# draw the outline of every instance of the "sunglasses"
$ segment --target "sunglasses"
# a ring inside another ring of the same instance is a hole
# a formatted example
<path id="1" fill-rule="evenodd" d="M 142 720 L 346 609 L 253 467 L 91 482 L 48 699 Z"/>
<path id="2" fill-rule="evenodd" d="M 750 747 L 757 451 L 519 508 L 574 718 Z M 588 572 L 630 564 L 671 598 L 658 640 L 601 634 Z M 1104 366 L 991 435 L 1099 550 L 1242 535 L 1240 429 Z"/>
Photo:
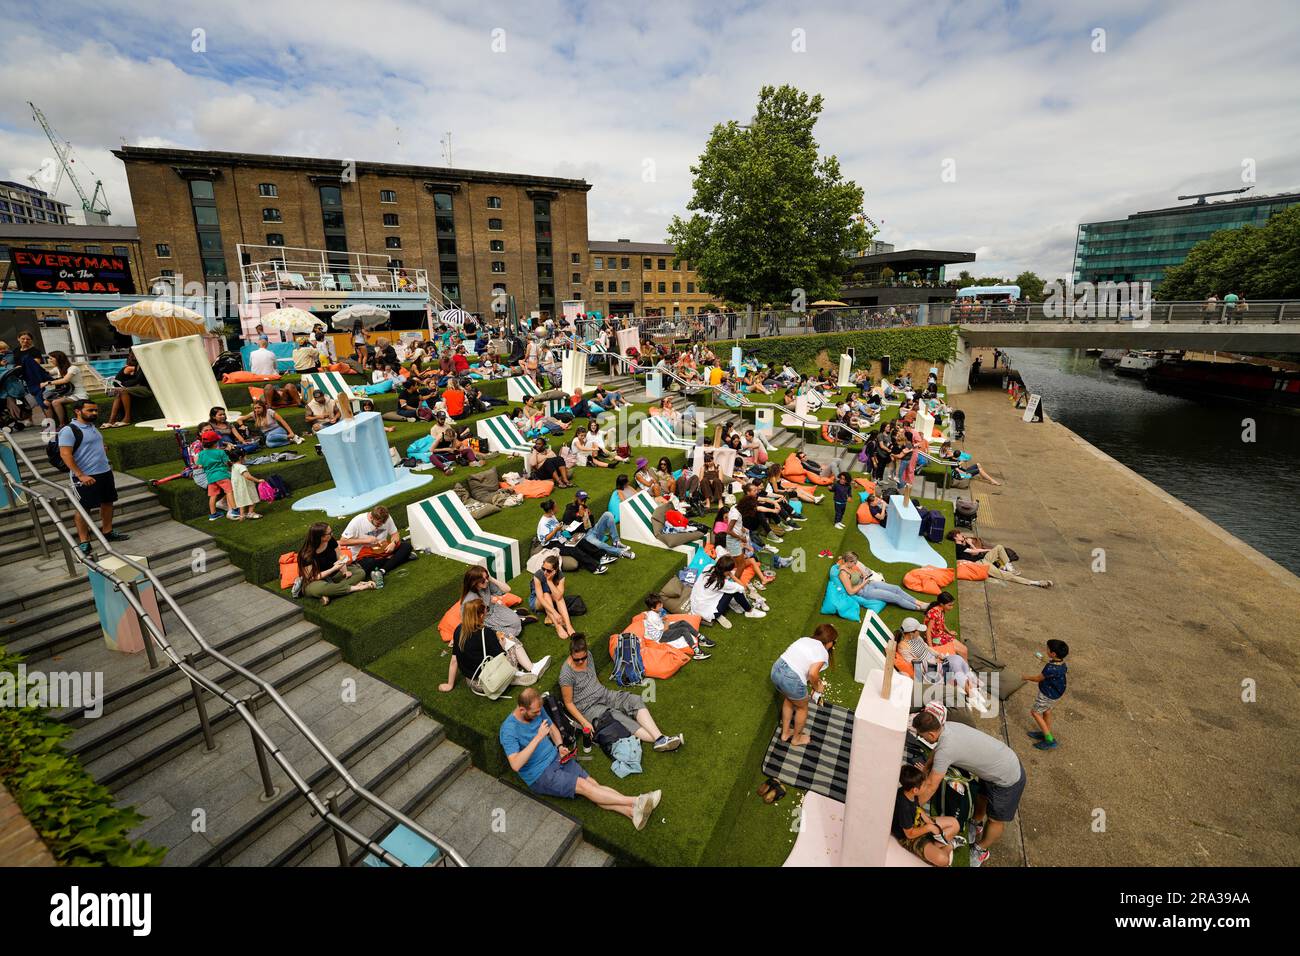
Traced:
<path id="1" fill-rule="evenodd" d="M 575 656 L 572 658 L 573 662 L 578 664 L 585 663 L 588 659 L 588 655 L 584 654 L 583 656 L 579 657 Z"/>

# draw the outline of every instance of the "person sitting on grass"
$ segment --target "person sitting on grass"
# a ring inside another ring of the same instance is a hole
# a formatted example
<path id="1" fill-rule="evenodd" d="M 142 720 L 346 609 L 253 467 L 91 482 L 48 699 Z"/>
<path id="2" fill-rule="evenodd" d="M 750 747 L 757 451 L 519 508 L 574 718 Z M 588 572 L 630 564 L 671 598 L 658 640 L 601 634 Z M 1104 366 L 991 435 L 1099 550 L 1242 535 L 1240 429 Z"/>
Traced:
<path id="1" fill-rule="evenodd" d="M 418 557 L 409 542 L 403 540 L 387 508 L 379 504 L 367 512 L 354 516 L 344 529 L 339 543 L 350 551 L 352 561 L 362 568 L 370 579 L 380 583 L 384 574 L 390 573 L 409 561 L 414 560 Z"/>
<path id="2" fill-rule="evenodd" d="M 662 597 L 656 593 L 648 596 L 645 600 L 646 610 L 643 619 L 644 639 L 675 646 L 680 646 L 692 651 L 694 660 L 708 660 L 711 656 L 702 649 L 715 646 L 715 642 L 703 636 L 688 620 L 678 620 L 670 623 L 666 621 L 667 614 Z"/>
<path id="3" fill-rule="evenodd" d="M 982 563 L 988 567 L 990 577 L 1005 581 L 1044 588 L 1050 588 L 1053 583 L 1049 580 L 1031 580 L 1018 575 L 1005 548 L 1000 545 L 989 547 L 979 538 L 954 529 L 946 535 L 956 546 L 956 559 Z"/>
<path id="4" fill-rule="evenodd" d="M 955 477 L 961 480 L 979 478 L 997 486 L 1003 484 L 978 463 L 973 461 L 967 453 L 956 453 L 951 442 L 945 442 L 941 447 L 938 457 L 940 463 L 952 467 Z"/>
<path id="5" fill-rule="evenodd" d="M 543 547 L 557 547 L 563 556 L 573 557 L 582 569 L 597 574 L 604 574 L 608 569 L 607 565 L 616 560 L 613 555 L 605 554 L 584 536 L 575 542 L 571 542 L 563 525 L 555 514 L 556 505 L 553 499 L 548 499 L 539 504 L 543 513 L 537 527 L 536 541 Z"/>
<path id="6" fill-rule="evenodd" d="M 905 849 L 934 866 L 943 867 L 951 866 L 954 847 L 952 841 L 960 829 L 960 823 L 955 817 L 943 816 L 932 818 L 921 808 L 917 795 L 926 778 L 925 772 L 915 766 L 905 765 L 900 768 L 899 783 L 891 827 L 891 834 Z"/>
<path id="7" fill-rule="evenodd" d="M 635 552 L 621 541 L 617 522 L 608 510 L 602 513 L 599 519 L 594 519 L 589 503 L 589 493 L 579 489 L 574 499 L 566 508 L 561 521 L 566 527 L 575 521 L 580 522 L 581 530 L 586 532 L 585 538 L 608 555 L 631 559 L 635 559 Z"/>
<path id="8" fill-rule="evenodd" d="M 621 726 L 624 736 L 634 736 L 642 742 L 651 744 L 656 752 L 670 752 L 678 749 L 684 744 L 684 734 L 666 735 L 658 727 L 642 697 L 627 691 L 615 691 L 604 686 L 597 675 L 584 634 L 576 633 L 570 638 L 570 653 L 562 667 L 559 678 L 560 693 L 566 710 L 582 730 L 585 739 L 594 737 L 594 728 L 607 715 Z"/>
<path id="9" fill-rule="evenodd" d="M 525 460 L 526 473 L 531 480 L 552 480 L 558 488 L 567 488 L 573 485 L 566 465 L 561 455 L 552 449 L 545 438 L 539 437 L 533 441 L 533 446 Z"/>
<path id="10" fill-rule="evenodd" d="M 377 586 L 375 582 L 367 581 L 365 570 L 350 563 L 347 554 L 340 557 L 330 524 L 318 521 L 310 526 L 305 540 L 298 552 L 299 577 L 292 591 L 294 598 L 305 596 L 318 599 L 324 607 L 332 600 L 359 591 L 373 589 Z"/>
<path id="11" fill-rule="evenodd" d="M 957 639 L 955 635 L 947 629 L 945 615 L 948 608 L 956 602 L 951 592 L 943 591 L 930 603 L 924 607 L 929 643 L 935 653 L 941 656 L 952 653 L 956 653 L 969 662 L 969 652 L 967 646 Z"/>
<path id="12" fill-rule="evenodd" d="M 572 448 L 579 466 L 589 466 L 603 468 L 613 467 L 616 463 L 612 456 L 607 453 L 602 446 L 599 434 L 599 426 L 595 421 L 591 421 L 588 428 L 579 431 L 572 442 Z"/>
<path id="13" fill-rule="evenodd" d="M 131 424 L 131 406 L 133 397 L 150 397 L 152 394 L 144 374 L 132 348 L 128 353 L 125 365 L 114 378 L 106 393 L 114 397 L 108 421 L 104 427 L 111 428 L 126 426 Z"/>
<path id="14" fill-rule="evenodd" d="M 467 605 L 479 601 L 486 607 L 486 623 L 489 628 L 503 632 L 511 638 L 518 638 L 524 625 L 538 621 L 535 615 L 518 613 L 504 604 L 504 596 L 509 593 L 509 586 L 503 581 L 491 577 L 486 568 L 480 565 L 471 565 L 463 576 L 461 598 L 462 616 Z"/>
<path id="15" fill-rule="evenodd" d="M 220 437 L 216 432 L 209 429 L 202 432 L 199 437 L 202 447 L 195 460 L 196 466 L 203 471 L 207 481 L 209 521 L 218 520 L 223 515 L 232 520 L 239 520 L 239 516 L 234 506 L 232 494 L 231 475 L 231 460 L 225 449 L 219 447 Z M 217 512 L 217 501 L 224 496 L 225 506 L 221 514 Z"/>
<path id="16" fill-rule="evenodd" d="M 445 411 L 439 410 L 434 413 L 433 422 L 430 428 L 430 435 L 432 439 L 431 452 L 443 458 L 457 458 L 465 465 L 473 464 L 476 460 L 476 456 L 470 444 L 468 428 L 459 428 L 449 419 Z"/>
<path id="17" fill-rule="evenodd" d="M 866 503 L 872 516 L 882 527 L 885 526 L 887 518 L 887 509 L 885 505 L 884 499 L 874 492 L 869 492 Z"/>
<path id="18" fill-rule="evenodd" d="M 235 448 L 226 453 L 231 462 L 230 473 L 231 494 L 228 499 L 238 511 L 238 520 L 252 520 L 263 517 L 254 510 L 261 499 L 258 488 L 259 480 L 252 475 L 244 462 L 245 452 L 239 448 Z"/>
<path id="19" fill-rule="evenodd" d="M 281 447 L 290 443 L 301 444 L 303 439 L 298 436 L 281 415 L 268 405 L 264 398 L 254 400 L 249 414 L 238 418 L 235 424 L 242 425 L 248 422 L 250 428 L 260 435 L 267 448 Z M 253 438 L 253 431 L 249 431 L 249 437 Z"/>
<path id="20" fill-rule="evenodd" d="M 565 577 L 558 557 L 551 555 L 544 559 L 538 571 L 534 573 L 531 581 L 528 602 L 530 608 L 540 614 L 547 625 L 555 628 L 558 636 L 562 638 L 572 637 L 576 632 L 572 625 L 565 599 Z"/>
<path id="21" fill-rule="evenodd" d="M 925 626 L 914 617 L 906 617 L 894 635 L 899 656 L 908 663 L 912 664 L 915 679 L 928 683 L 950 684 L 962 688 L 969 701 L 979 710 L 987 710 L 987 703 L 978 684 L 978 678 L 971 670 L 965 659 L 956 654 L 938 656 L 925 641 Z"/>
<path id="22" fill-rule="evenodd" d="M 625 399 L 620 391 L 608 391 L 602 386 L 597 386 L 589 401 L 598 405 L 606 411 L 614 410 L 623 407 L 627 407 L 631 404 Z"/>
<path id="23" fill-rule="evenodd" d="M 854 551 L 845 551 L 838 560 L 839 579 L 846 593 L 864 607 L 868 601 L 881 601 L 899 606 L 908 611 L 921 611 L 924 605 L 900 586 L 887 583 L 882 574 L 865 566 Z"/>
<path id="24" fill-rule="evenodd" d="M 741 444 L 741 451 L 747 463 L 755 465 L 768 465 L 769 457 L 767 447 L 763 441 L 756 436 L 755 430 L 751 428 L 745 431 Z"/>
<path id="25" fill-rule="evenodd" d="M 801 637 L 791 644 L 774 663 L 770 672 L 770 679 L 782 697 L 780 728 L 780 739 L 794 747 L 806 746 L 812 739 L 804 730 L 807 720 L 810 691 L 819 694 L 824 690 L 823 670 L 830 665 L 832 653 L 839 633 L 832 624 L 820 624 L 810 637 Z"/>
<path id="26" fill-rule="evenodd" d="M 499 739 L 510 765 L 532 792 L 540 795 L 568 799 L 580 796 L 602 808 L 629 817 L 637 830 L 642 830 L 663 795 L 660 789 L 633 797 L 623 795 L 611 788 L 597 783 L 563 745 L 560 732 L 542 713 L 541 695 L 531 686 L 520 692 L 517 705 L 504 720 L 499 731 Z"/>
<path id="27" fill-rule="evenodd" d="M 313 432 L 319 432 L 322 428 L 339 423 L 344 415 L 340 403 L 334 399 L 326 396 L 322 389 L 317 388 L 312 390 L 310 399 L 307 403 L 305 409 L 305 420 Z M 350 404 L 350 400 L 345 398 L 345 402 Z"/>
<path id="28" fill-rule="evenodd" d="M 534 664 L 519 640 L 486 625 L 484 605 L 478 600 L 463 606 L 461 623 L 453 636 L 447 681 L 438 686 L 440 692 L 449 692 L 454 689 L 458 675 L 463 676 L 472 687 L 483 661 L 504 653 L 516 670 L 512 686 L 531 686 L 548 667 L 551 659 L 549 654 Z"/>
<path id="29" fill-rule="evenodd" d="M 263 397 L 270 408 L 297 407 L 302 406 L 303 402 L 302 394 L 297 383 L 278 383 L 272 382 L 266 384 L 263 390 Z"/>
<path id="30" fill-rule="evenodd" d="M 537 406 L 532 396 L 526 396 L 521 410 L 524 418 L 527 423 L 527 429 L 544 429 L 553 434 L 563 434 L 573 422 L 572 417 L 566 422 L 547 413 Z"/>
<path id="31" fill-rule="evenodd" d="M 763 618 L 767 613 L 752 605 L 746 596 L 745 587 L 736 576 L 736 560 L 730 553 L 719 556 L 712 566 L 699 574 L 692 588 L 690 603 L 690 613 L 700 616 L 705 625 L 717 624 L 727 630 L 733 625 L 725 615 L 733 605 L 740 607 L 746 618 Z"/>
<path id="32" fill-rule="evenodd" d="M 258 450 L 260 443 L 251 436 L 246 436 L 240 429 L 238 424 L 242 419 L 238 418 L 233 422 L 228 419 L 228 414 L 225 408 L 218 406 L 211 408 L 206 428 L 218 435 L 221 446 L 226 448 L 239 447 L 250 453 Z"/>
<path id="33" fill-rule="evenodd" d="M 1069 652 L 1068 644 L 1058 639 L 1051 639 L 1046 642 L 1047 660 L 1039 675 L 1021 675 L 1025 681 L 1038 684 L 1038 694 L 1031 708 L 1031 717 L 1039 727 L 1039 731 L 1030 731 L 1028 735 L 1037 741 L 1034 745 L 1035 749 L 1044 750 L 1056 749 L 1057 741 L 1052 732 L 1052 710 L 1066 690 L 1067 676 L 1067 666 L 1064 662 Z"/>

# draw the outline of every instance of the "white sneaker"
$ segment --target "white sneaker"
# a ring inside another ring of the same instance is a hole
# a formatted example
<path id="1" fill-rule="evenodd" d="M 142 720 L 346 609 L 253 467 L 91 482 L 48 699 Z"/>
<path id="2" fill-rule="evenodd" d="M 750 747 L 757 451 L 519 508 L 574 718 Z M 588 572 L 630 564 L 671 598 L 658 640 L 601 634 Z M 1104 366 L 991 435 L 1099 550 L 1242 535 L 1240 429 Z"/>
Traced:
<path id="1" fill-rule="evenodd" d="M 535 675 L 540 676 L 547 668 L 551 660 L 551 655 L 547 655 L 540 660 L 534 663 L 531 672 Z"/>
<path id="2" fill-rule="evenodd" d="M 1009 562 L 1003 566 L 1003 570 L 1008 573 L 1012 574 L 1016 574 L 1017 572 L 1013 564 Z"/>
<path id="3" fill-rule="evenodd" d="M 846 526 L 841 522 L 837 522 L 834 526 L 836 529 L 843 530 Z"/>
<path id="4" fill-rule="evenodd" d="M 779 544 L 784 542 L 783 538 L 776 535 L 769 535 L 768 540 L 775 543 Z"/>
<path id="5" fill-rule="evenodd" d="M 779 549 L 772 545 L 765 545 L 761 550 L 768 552 L 775 555 L 779 555 Z"/>
<path id="6" fill-rule="evenodd" d="M 657 789 L 647 794 L 647 816 L 655 810 L 661 801 L 662 795 L 662 790 Z M 680 734 L 678 739 L 682 739 Z"/>
<path id="7" fill-rule="evenodd" d="M 636 830 L 641 831 L 646 825 L 648 794 L 640 794 L 635 799 L 632 815 L 632 821 Z"/>
<path id="8" fill-rule="evenodd" d="M 767 616 L 767 612 L 756 607 L 744 613 L 745 618 L 763 618 Z"/>
<path id="9" fill-rule="evenodd" d="M 814 496 L 814 504 L 820 504 L 823 499 L 825 498 L 825 494 L 818 494 Z"/>
<path id="10" fill-rule="evenodd" d="M 733 626 L 725 615 L 720 615 L 715 618 L 715 623 L 726 629 L 729 629 Z"/>

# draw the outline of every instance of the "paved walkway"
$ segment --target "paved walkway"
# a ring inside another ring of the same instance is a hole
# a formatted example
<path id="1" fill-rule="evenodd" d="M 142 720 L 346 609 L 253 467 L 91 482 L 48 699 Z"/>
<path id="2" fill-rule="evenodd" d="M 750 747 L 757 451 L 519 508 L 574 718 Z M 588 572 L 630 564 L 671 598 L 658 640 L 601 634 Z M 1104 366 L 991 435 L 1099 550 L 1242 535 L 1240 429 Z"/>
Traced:
<path id="1" fill-rule="evenodd" d="M 57 865 L 48 849 L 21 812 L 18 805 L 4 787 L 0 785 L 0 868 L 30 866 L 51 867 Z"/>
<path id="2" fill-rule="evenodd" d="M 1300 822 L 1294 812 L 1300 765 L 1300 693 L 1296 678 L 1295 622 L 1300 619 L 1300 579 L 1055 423 L 1025 424 L 1001 392 L 977 391 L 954 400 L 967 414 L 967 451 L 1006 483 L 1000 488 L 976 481 L 981 536 L 1019 551 L 1021 574 L 1055 581 L 1050 591 L 997 582 L 961 585 L 963 633 L 979 647 L 992 647 L 1011 675 L 1041 669 L 1032 652 L 1053 636 L 1071 645 L 1069 691 L 1054 716 L 1061 745 L 1053 752 L 1036 752 L 1026 736 L 1034 688 L 1025 686 L 1006 702 L 1002 730 L 1025 764 L 1029 780 L 1017 833 L 1009 830 L 994 863 L 1040 865 L 1293 865 L 1300 861 Z"/>

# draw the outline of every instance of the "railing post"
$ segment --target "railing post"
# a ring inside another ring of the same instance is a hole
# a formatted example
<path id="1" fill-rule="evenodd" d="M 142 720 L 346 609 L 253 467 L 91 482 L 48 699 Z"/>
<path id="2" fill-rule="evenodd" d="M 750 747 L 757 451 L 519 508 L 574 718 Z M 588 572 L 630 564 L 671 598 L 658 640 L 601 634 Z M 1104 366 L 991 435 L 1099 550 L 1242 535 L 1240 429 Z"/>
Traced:
<path id="1" fill-rule="evenodd" d="M 276 798 L 280 792 L 279 788 L 275 787 L 271 778 L 264 744 L 251 724 L 249 728 L 253 742 L 257 763 L 263 786 L 263 794 L 258 798 L 262 802 L 268 802 Z"/>
<path id="2" fill-rule="evenodd" d="M 141 621 L 141 628 L 150 670 L 155 670 L 159 666 L 154 645 L 151 628 Z M 133 580 L 126 583 L 135 599 L 134 605 L 144 606 L 140 600 L 140 594 L 138 582 Z"/>
<path id="3" fill-rule="evenodd" d="M 349 866 L 347 847 L 342 831 L 336 827 L 332 826 L 336 849 L 339 858 L 340 866 L 345 868 Z M 338 791 L 332 791 L 327 797 L 327 801 L 330 812 L 336 817 L 340 817 L 340 811 L 338 797 Z"/>
<path id="4" fill-rule="evenodd" d="M 49 546 L 39 519 L 39 515 L 34 496 L 30 494 L 27 495 L 29 512 L 42 556 L 46 558 L 50 556 Z M 6 477 L 6 483 L 11 501 L 16 501 L 13 487 Z"/>
<path id="5" fill-rule="evenodd" d="M 214 739 L 212 730 L 205 703 L 202 697 L 202 691 L 200 685 L 191 678 L 191 688 L 197 714 L 199 718 L 204 740 L 205 751 L 211 753 L 218 749 Z"/>
<path id="6" fill-rule="evenodd" d="M 72 554 L 72 550 L 66 539 L 63 535 L 59 535 L 58 538 L 65 561 L 69 578 L 77 577 L 75 561 Z M 44 534 L 39 529 L 39 522 L 37 522 L 38 536 Z"/>

